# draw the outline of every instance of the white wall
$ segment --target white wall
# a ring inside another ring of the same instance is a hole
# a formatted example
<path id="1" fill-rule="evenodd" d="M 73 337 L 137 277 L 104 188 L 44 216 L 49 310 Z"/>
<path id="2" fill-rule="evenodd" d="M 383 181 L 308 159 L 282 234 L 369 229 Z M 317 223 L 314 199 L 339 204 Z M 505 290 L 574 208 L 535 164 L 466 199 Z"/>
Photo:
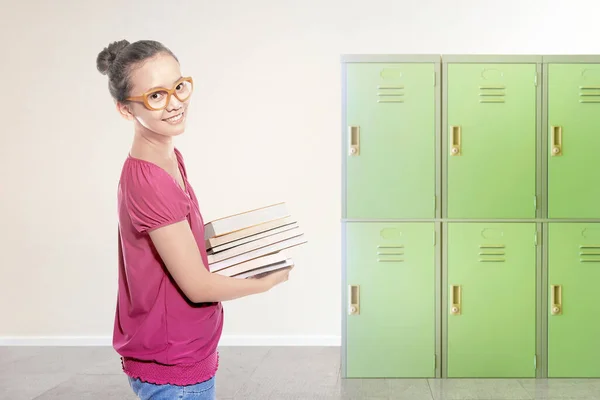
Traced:
<path id="1" fill-rule="evenodd" d="M 112 332 L 116 287 L 116 184 L 133 128 L 117 115 L 107 89 L 107 79 L 95 70 L 95 57 L 110 41 L 148 39 L 161 40 L 180 57 L 184 74 L 194 75 L 196 87 L 187 133 L 177 142 L 186 159 L 205 219 L 285 200 L 305 231 L 310 243 L 292 253 L 298 264 L 289 283 L 267 294 L 226 303 L 225 341 L 249 343 L 338 343 L 340 332 L 340 53 L 599 53 L 598 1 L 377 0 L 165 1 L 150 0 L 60 1 L 61 8 L 40 0 L 24 2 L 3 2 L 2 46 L 0 68 L 3 91 L 0 158 L 0 342 L 11 343 L 42 337 L 109 338 Z"/>

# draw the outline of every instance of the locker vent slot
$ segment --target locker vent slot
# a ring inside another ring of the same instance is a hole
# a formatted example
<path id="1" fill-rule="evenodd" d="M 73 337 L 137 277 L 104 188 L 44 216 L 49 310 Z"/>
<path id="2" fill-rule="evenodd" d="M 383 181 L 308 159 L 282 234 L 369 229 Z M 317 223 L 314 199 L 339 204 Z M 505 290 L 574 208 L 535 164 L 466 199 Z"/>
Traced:
<path id="1" fill-rule="evenodd" d="M 580 262 L 584 263 L 587 262 L 596 262 L 600 263 L 600 245 L 580 245 L 579 247 L 581 251 L 579 252 L 580 258 Z"/>
<path id="2" fill-rule="evenodd" d="M 505 103 L 506 90 L 505 92 L 506 87 L 501 85 L 485 85 L 479 86 L 480 92 L 479 90 L 480 103 Z"/>
<path id="3" fill-rule="evenodd" d="M 479 245 L 480 251 L 478 254 L 479 256 L 478 262 L 499 262 L 501 263 L 506 261 L 505 257 L 506 253 L 504 249 L 505 249 L 505 245 L 499 244 L 489 244 L 485 245 Z"/>
<path id="4" fill-rule="evenodd" d="M 404 249 L 404 245 L 396 245 L 394 246 L 390 245 L 385 246 L 377 246 L 377 262 L 405 262 L 404 256 L 405 254 Z"/>
<path id="5" fill-rule="evenodd" d="M 403 85 L 379 85 L 377 89 L 377 103 L 403 103 L 405 94 Z"/>
<path id="6" fill-rule="evenodd" d="M 600 86 L 580 86 L 579 99 L 580 97 L 579 103 L 600 103 Z"/>

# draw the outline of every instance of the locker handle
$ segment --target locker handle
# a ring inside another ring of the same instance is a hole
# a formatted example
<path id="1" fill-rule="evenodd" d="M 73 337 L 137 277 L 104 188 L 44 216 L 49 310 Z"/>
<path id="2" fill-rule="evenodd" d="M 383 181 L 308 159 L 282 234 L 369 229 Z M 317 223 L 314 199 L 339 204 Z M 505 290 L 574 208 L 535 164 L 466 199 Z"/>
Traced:
<path id="1" fill-rule="evenodd" d="M 552 137 L 552 156 L 561 156 L 562 154 L 562 127 L 558 126 L 553 126 L 551 127 Z"/>
<path id="2" fill-rule="evenodd" d="M 457 156 L 461 155 L 461 127 L 459 126 L 451 126 L 451 155 L 453 156 Z"/>
<path id="3" fill-rule="evenodd" d="M 348 129 L 348 133 L 350 142 L 349 147 L 349 154 L 352 156 L 358 156 L 360 153 L 360 127 L 356 126 L 349 126 Z"/>
<path id="4" fill-rule="evenodd" d="M 562 314 L 562 286 L 560 285 L 551 285 L 551 314 L 554 315 L 558 315 Z"/>
<path id="5" fill-rule="evenodd" d="M 462 295 L 461 290 L 461 286 L 457 285 L 453 285 L 452 287 L 451 285 L 451 306 L 450 313 L 453 315 L 460 315 L 461 313 L 461 299 Z"/>
<path id="6" fill-rule="evenodd" d="M 356 315 L 360 314 L 360 309 L 359 305 L 360 301 L 360 287 L 357 285 L 350 285 L 349 287 L 348 300 L 349 298 L 348 311 L 348 315 Z"/>

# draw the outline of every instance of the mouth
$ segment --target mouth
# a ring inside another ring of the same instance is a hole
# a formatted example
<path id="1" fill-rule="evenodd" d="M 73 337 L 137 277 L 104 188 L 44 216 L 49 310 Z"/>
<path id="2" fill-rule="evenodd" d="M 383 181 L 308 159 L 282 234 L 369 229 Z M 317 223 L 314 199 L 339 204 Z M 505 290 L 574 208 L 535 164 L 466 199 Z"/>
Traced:
<path id="1" fill-rule="evenodd" d="M 162 120 L 170 124 L 177 124 L 182 121 L 184 116 L 185 112 L 181 112 L 181 113 L 169 118 Z"/>

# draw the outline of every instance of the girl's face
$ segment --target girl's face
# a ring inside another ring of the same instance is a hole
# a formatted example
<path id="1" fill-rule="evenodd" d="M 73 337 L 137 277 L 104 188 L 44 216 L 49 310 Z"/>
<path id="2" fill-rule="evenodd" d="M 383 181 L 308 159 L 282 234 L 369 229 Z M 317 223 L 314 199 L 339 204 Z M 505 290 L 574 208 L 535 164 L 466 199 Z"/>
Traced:
<path id="1" fill-rule="evenodd" d="M 131 120 L 157 135 L 171 137 L 184 133 L 188 107 L 192 90 L 192 82 L 182 79 L 179 63 L 170 55 L 161 53 L 139 65 L 132 70 L 130 76 L 132 87 L 130 94 L 132 101 L 126 106 L 118 103 L 118 109 L 125 118 Z M 154 92 L 158 88 L 173 90 L 183 101 L 172 95 L 168 96 L 165 90 Z"/>

